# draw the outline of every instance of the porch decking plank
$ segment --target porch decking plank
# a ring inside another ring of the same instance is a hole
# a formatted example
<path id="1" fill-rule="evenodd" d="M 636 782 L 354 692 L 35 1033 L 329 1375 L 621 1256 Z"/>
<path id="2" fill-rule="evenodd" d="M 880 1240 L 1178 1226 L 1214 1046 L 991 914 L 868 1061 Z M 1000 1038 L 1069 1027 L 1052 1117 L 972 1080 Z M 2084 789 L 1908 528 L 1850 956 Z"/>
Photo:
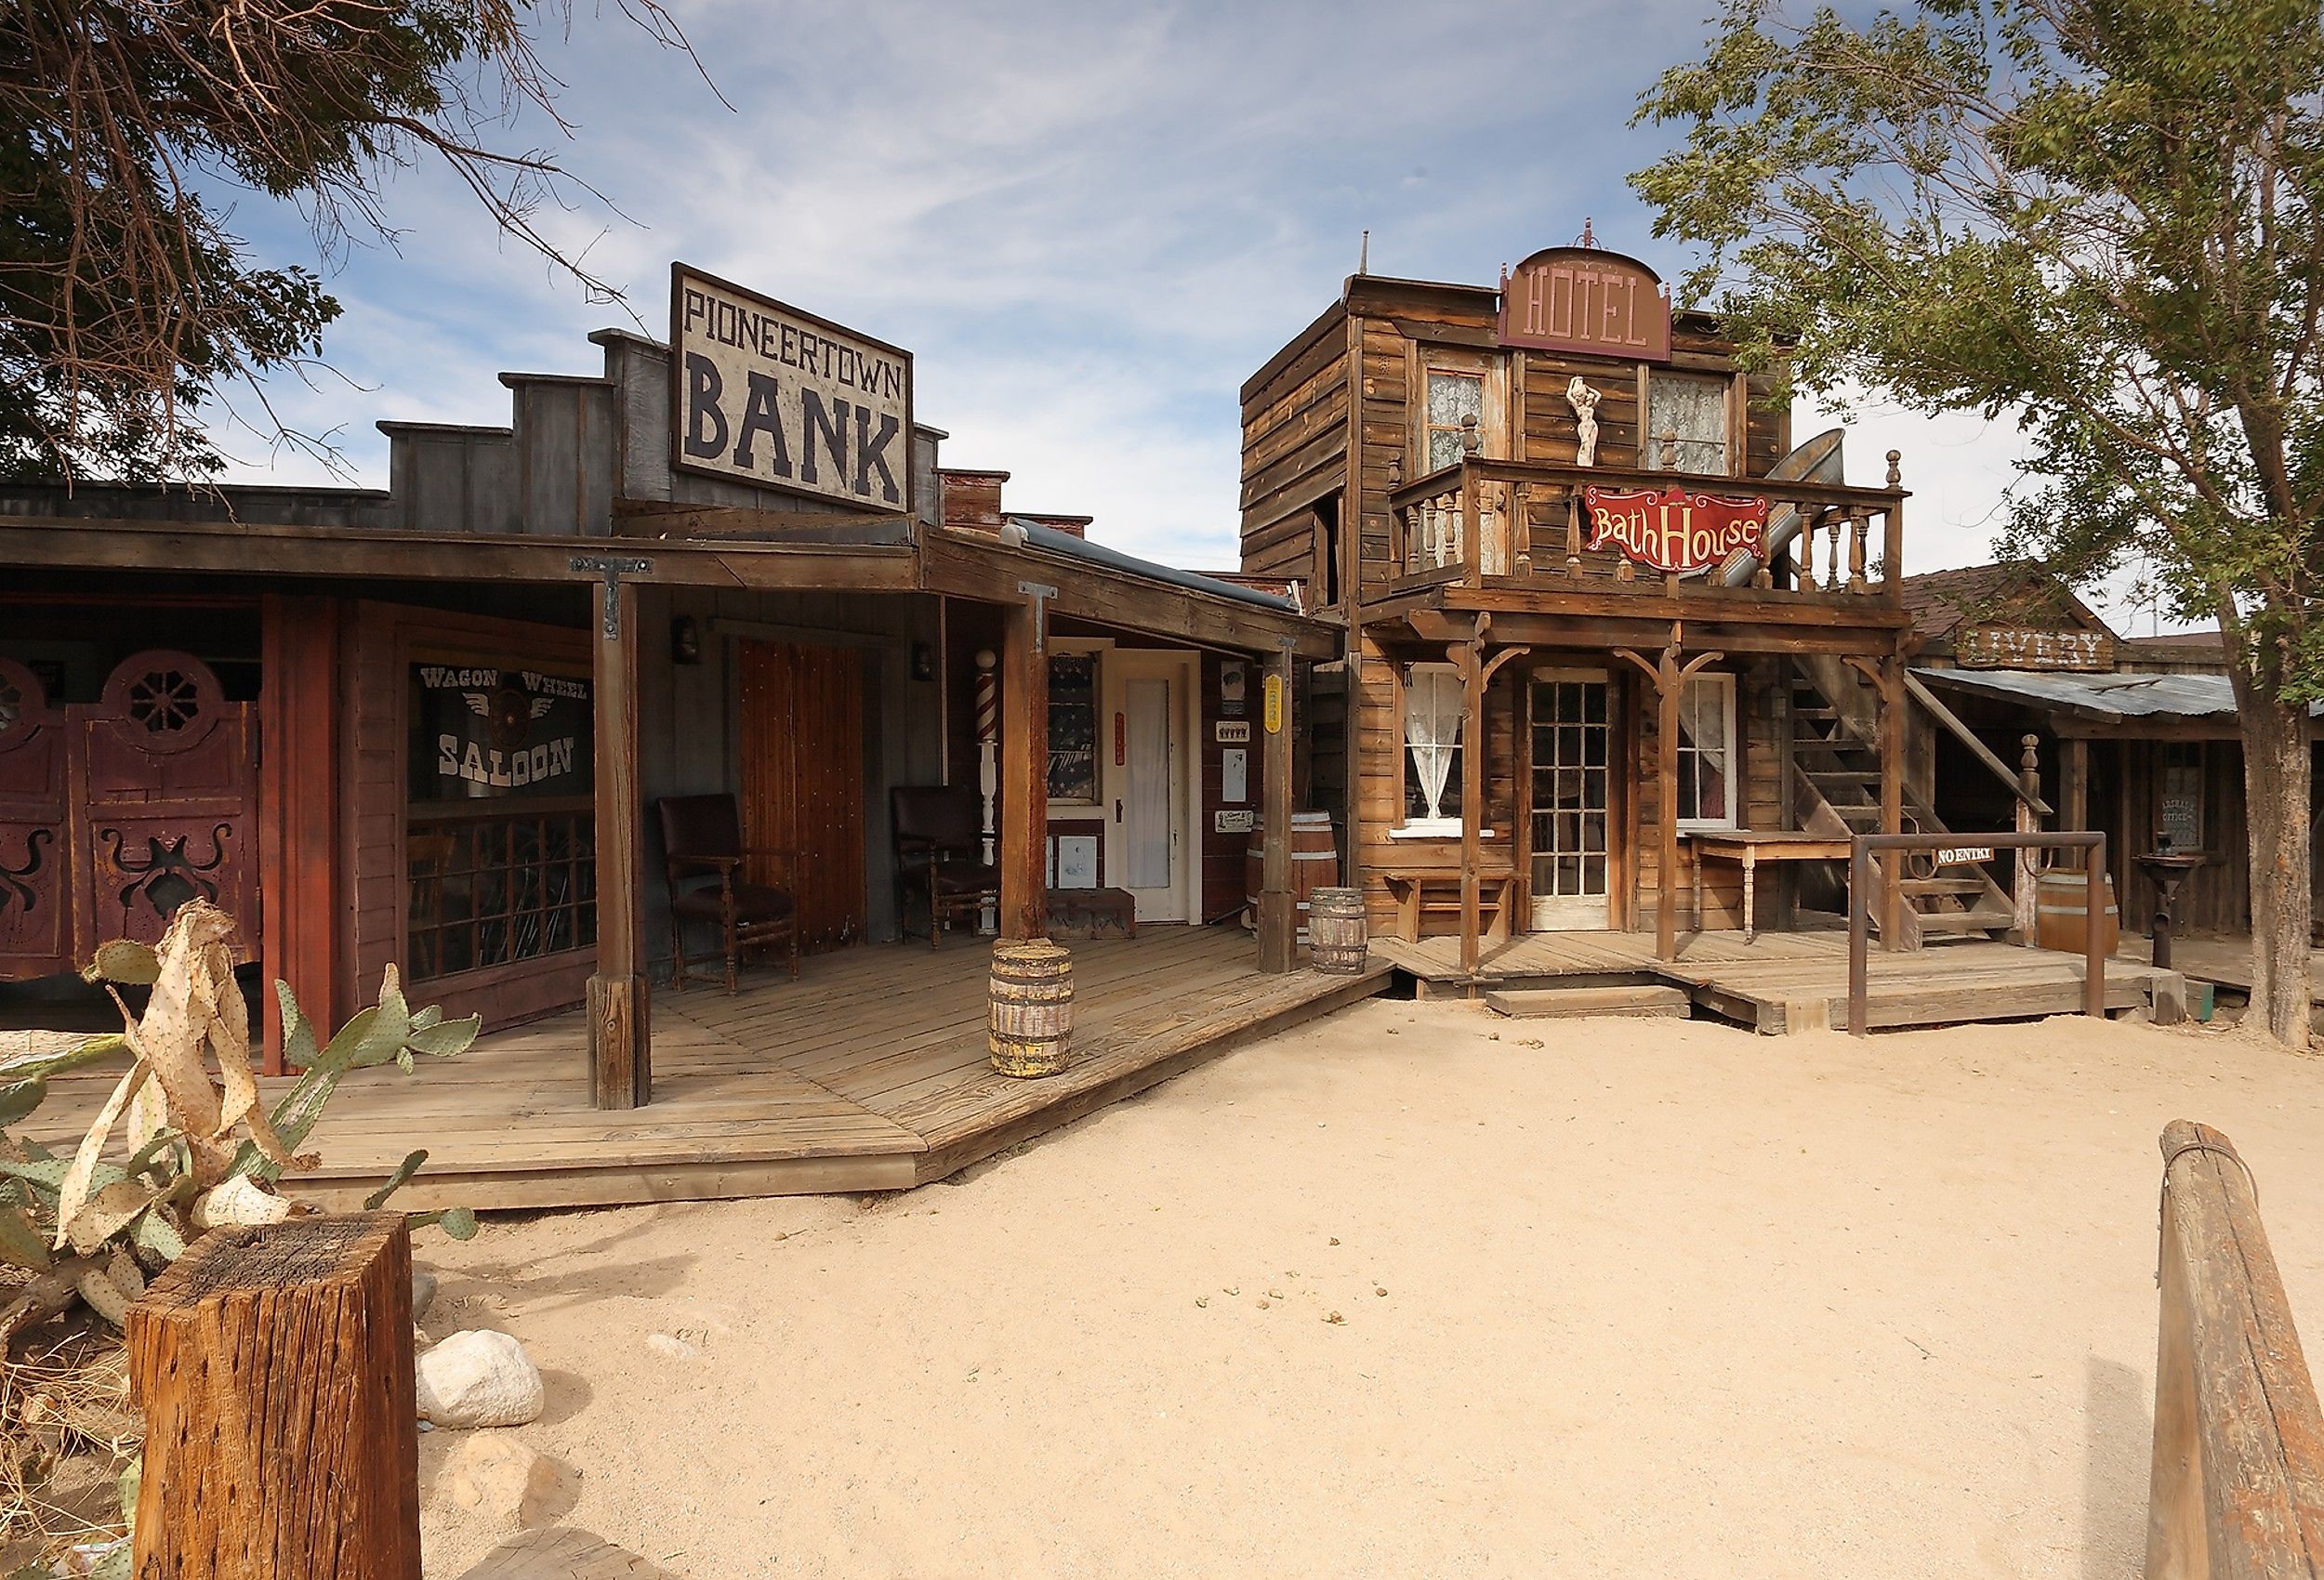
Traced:
<path id="1" fill-rule="evenodd" d="M 403 1206 L 509 1208 L 908 1188 L 1073 1119 L 1260 1034 L 1379 991 L 1388 981 L 1384 963 L 1365 978 L 1258 974 L 1252 940 L 1235 928 L 1154 928 L 1134 940 L 1074 944 L 1078 1011 L 1073 1068 L 1063 1077 L 1011 1082 L 990 1072 L 985 1053 L 989 955 L 982 943 L 859 947 L 808 958 L 799 982 L 781 970 L 753 969 L 733 998 L 715 987 L 655 993 L 654 1101 L 627 1113 L 590 1109 L 585 1029 L 577 1013 L 555 1017 L 487 1036 L 459 1060 L 423 1062 L 411 1078 L 390 1066 L 350 1074 L 313 1139 L 326 1166 L 298 1180 L 298 1193 L 334 1207 L 350 1206 L 416 1147 L 431 1152 L 425 1169 L 397 1199 Z M 59 1078 L 34 1134 L 52 1146 L 72 1146 L 116 1077 L 96 1071 Z M 267 1080 L 261 1088 L 271 1102 L 286 1083 Z"/>

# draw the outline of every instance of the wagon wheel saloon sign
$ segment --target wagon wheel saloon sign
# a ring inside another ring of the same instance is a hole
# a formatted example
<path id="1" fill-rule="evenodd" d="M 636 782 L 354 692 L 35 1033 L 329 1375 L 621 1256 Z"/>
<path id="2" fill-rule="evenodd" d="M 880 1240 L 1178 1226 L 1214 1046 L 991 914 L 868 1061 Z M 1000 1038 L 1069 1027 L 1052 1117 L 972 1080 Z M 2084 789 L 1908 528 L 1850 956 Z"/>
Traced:
<path id="1" fill-rule="evenodd" d="M 1667 491 L 1585 486 L 1581 492 L 1591 528 L 1590 549 L 1615 547 L 1633 561 L 1668 573 L 1680 573 L 1702 570 L 1723 562 L 1737 552 L 1760 556 L 1771 506 L 1767 498 L 1736 499 L 1671 488 Z"/>

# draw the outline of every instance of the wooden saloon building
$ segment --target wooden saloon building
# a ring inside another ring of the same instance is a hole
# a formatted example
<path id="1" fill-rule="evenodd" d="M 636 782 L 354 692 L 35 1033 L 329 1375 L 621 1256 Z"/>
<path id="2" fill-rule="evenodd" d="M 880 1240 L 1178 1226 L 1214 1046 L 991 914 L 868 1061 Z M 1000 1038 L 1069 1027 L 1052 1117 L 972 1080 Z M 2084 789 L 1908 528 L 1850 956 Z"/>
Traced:
<path id="1" fill-rule="evenodd" d="M 1345 660 L 1318 682 L 1313 750 L 1315 790 L 1340 827 L 1378 937 L 1455 940 L 1461 971 L 1512 936 L 1569 930 L 1652 933 L 1665 961 L 1682 931 L 1735 928 L 1794 909 L 1802 894 L 1837 908 L 1832 881 L 1849 834 L 1934 825 L 1928 808 L 1908 805 L 1899 734 L 1880 722 L 1905 708 L 1909 619 L 1899 599 L 1905 498 L 1894 453 L 1875 486 L 1844 482 L 1837 431 L 1800 443 L 1710 318 L 1674 310 L 1657 276 L 1635 259 L 1583 244 L 1537 253 L 1494 287 L 1361 275 L 1242 388 L 1244 570 L 1307 580 L 1315 612 L 1345 633 Z M 1898 927 L 1986 932 L 1992 919 L 1983 889 L 1963 883 L 1905 894 Z"/>
<path id="2" fill-rule="evenodd" d="M 257 975 L 288 981 L 312 1021 L 337 1024 L 399 967 L 410 997 L 512 1031 L 376 1099 L 378 1126 L 433 1148 L 441 1195 L 491 1205 L 914 1183 L 1077 1111 L 1235 1038 L 1378 989 L 1381 979 L 1295 972 L 1287 859 L 1297 665 L 1338 656 L 1338 634 L 1303 612 L 1291 578 L 1202 577 L 1089 542 L 1086 518 L 1024 514 L 1003 504 L 1004 473 L 941 466 L 941 432 L 915 422 L 905 353 L 682 268 L 673 275 L 673 345 L 605 331 L 599 374 L 504 375 L 513 411 L 506 428 L 392 423 L 387 490 L 242 488 L 198 494 L 107 486 L 0 491 L 0 987 L 71 970 L 108 936 L 154 937 L 174 905 L 198 893 L 234 912 Z M 1080 966 L 1075 1069 L 1052 1082 L 1010 1084 L 984 1068 L 985 944 L 1055 935 Z M 763 972 L 730 999 L 718 917 L 671 919 L 671 898 L 720 876 L 786 894 Z M 696 862 L 666 879 L 673 805 L 730 823 L 740 862 Z M 356 1178 L 393 1150 L 324 1132 L 327 1161 Z M 585 1116 L 653 1100 L 659 1122 L 641 1130 Z M 683 937 L 697 985 L 672 991 L 673 940 Z M 1263 821 L 1259 885 L 1247 893 L 1247 855 Z M 623 1178 L 585 1188 L 570 1177 L 582 1164 Z M 1202 928 L 1251 907 L 1261 928 Z M 856 949 L 913 934 L 910 950 Z"/>

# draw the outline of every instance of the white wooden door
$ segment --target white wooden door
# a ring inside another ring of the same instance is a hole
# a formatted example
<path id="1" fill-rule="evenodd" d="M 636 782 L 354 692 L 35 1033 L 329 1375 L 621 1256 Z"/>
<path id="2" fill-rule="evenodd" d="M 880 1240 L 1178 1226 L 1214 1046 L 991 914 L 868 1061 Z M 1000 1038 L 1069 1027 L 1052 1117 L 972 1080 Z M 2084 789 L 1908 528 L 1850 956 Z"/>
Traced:
<path id="1" fill-rule="evenodd" d="M 1610 762 L 1613 746 L 1607 677 L 1599 670 L 1540 670 L 1532 678 L 1529 704 L 1532 929 L 1568 930 L 1604 928 L 1609 921 Z"/>
<path id="2" fill-rule="evenodd" d="M 1184 713 L 1193 690 L 1182 655 L 1116 651 L 1107 656 L 1112 738 L 1108 775 L 1111 796 L 1104 882 L 1132 895 L 1139 922 L 1182 922 L 1190 919 L 1195 848 L 1189 823 L 1190 797 L 1186 770 L 1191 758 Z"/>

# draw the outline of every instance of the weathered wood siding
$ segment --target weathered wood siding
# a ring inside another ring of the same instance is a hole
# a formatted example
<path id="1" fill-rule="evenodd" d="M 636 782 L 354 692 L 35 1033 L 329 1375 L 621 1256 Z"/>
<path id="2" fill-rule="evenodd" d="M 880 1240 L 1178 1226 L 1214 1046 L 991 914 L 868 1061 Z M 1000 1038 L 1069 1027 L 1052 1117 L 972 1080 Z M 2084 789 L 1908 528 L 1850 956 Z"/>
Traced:
<path id="1" fill-rule="evenodd" d="M 1314 323 L 1242 390 L 1244 439 L 1241 481 L 1243 519 L 1242 568 L 1247 573 L 1293 576 L 1318 586 L 1325 580 L 1315 562 L 1315 504 L 1344 489 L 1350 375 L 1344 314 L 1337 305 Z"/>

